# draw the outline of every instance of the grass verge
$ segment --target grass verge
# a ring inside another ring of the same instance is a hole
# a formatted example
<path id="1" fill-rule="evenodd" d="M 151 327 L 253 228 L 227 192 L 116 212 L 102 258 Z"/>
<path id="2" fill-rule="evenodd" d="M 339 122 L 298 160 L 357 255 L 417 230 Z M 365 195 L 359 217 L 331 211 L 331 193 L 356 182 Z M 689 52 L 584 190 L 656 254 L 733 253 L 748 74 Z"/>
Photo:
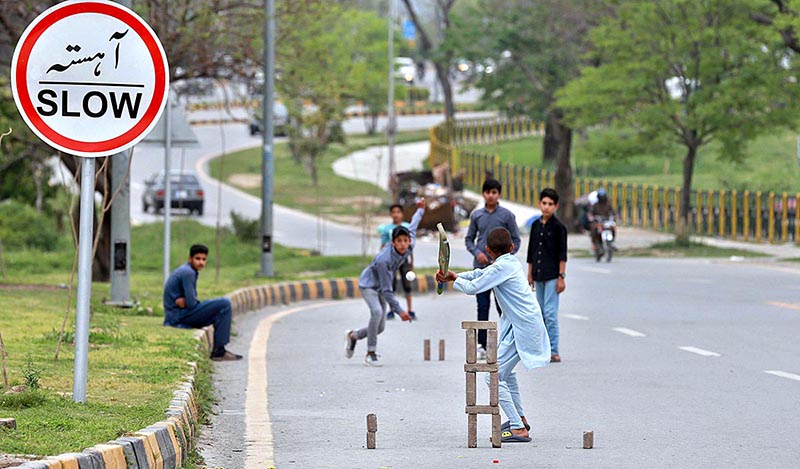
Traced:
<path id="1" fill-rule="evenodd" d="M 676 243 L 675 241 L 668 241 L 653 244 L 647 247 L 638 248 L 624 248 L 615 253 L 613 257 L 638 257 L 661 258 L 728 258 L 733 256 L 750 258 L 763 257 L 768 257 L 767 255 L 753 251 L 731 248 L 722 248 L 708 245 L 696 242 L 690 242 L 688 245 Z M 570 252 L 570 256 L 584 258 L 593 257 L 590 253 L 584 250 Z"/>
<path id="2" fill-rule="evenodd" d="M 7 352 L 7 364 L 10 385 L 25 384 L 38 387 L 13 396 L 0 395 L 0 416 L 17 418 L 18 430 L 0 430 L 0 452 L 9 453 L 49 455 L 79 450 L 138 430 L 162 419 L 175 387 L 189 371 L 188 360 L 200 363 L 201 376 L 209 372 L 206 357 L 196 352 L 193 331 L 162 327 L 163 311 L 161 305 L 163 224 L 133 226 L 131 240 L 131 296 L 142 302 L 140 307 L 128 309 L 110 308 L 101 303 L 109 294 L 109 284 L 94 283 L 92 292 L 87 404 L 75 404 L 71 400 L 73 369 L 74 294 L 67 319 L 68 336 L 57 362 L 53 357 L 67 302 L 68 291 L 55 285 L 68 283 L 74 251 L 68 239 L 62 237 L 56 250 L 48 253 L 33 251 L 5 251 L 8 277 L 0 285 L 0 302 L 3 306 L 0 328 Z M 198 289 L 201 298 L 220 296 L 242 287 L 266 283 L 266 279 L 256 277 L 260 260 L 258 243 L 242 243 L 228 230 L 222 230 L 219 253 L 215 247 L 215 231 L 192 221 L 173 222 L 172 269 L 187 260 L 189 244 L 206 243 L 212 248 L 208 266 L 199 276 Z M 366 262 L 359 257 L 313 257 L 307 252 L 274 246 L 276 280 L 357 276 Z M 198 380 L 208 379 L 203 402 L 210 406 L 210 376 Z M 215 279 L 216 261 L 220 261 L 219 278 Z"/>
<path id="3" fill-rule="evenodd" d="M 290 207 L 309 213 L 327 216 L 358 216 L 385 212 L 384 202 L 388 199 L 387 193 L 373 184 L 340 177 L 333 172 L 332 165 L 336 159 L 371 146 L 386 145 L 385 136 L 347 135 L 347 144 L 332 144 L 318 161 L 318 186 L 314 186 L 303 165 L 294 161 L 286 143 L 276 144 L 274 148 L 274 163 L 276 176 L 274 180 L 274 202 L 279 205 Z M 253 148 L 228 155 L 224 158 L 217 158 L 210 162 L 210 175 L 257 197 L 261 197 L 261 165 L 262 157 L 260 148 Z M 398 144 L 428 140 L 429 134 L 427 130 L 398 133 L 396 140 Z M 250 175 L 251 184 L 244 184 L 235 176 Z"/>

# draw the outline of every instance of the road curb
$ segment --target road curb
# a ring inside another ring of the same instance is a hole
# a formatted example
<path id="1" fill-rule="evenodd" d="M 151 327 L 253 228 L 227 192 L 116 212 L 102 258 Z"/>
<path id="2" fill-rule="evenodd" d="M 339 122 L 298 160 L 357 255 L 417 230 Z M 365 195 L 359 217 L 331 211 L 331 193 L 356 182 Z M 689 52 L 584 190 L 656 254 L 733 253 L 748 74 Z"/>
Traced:
<path id="1" fill-rule="evenodd" d="M 332 299 L 355 298 L 361 297 L 358 287 L 358 278 L 353 277 L 347 278 L 285 282 L 242 288 L 226 296 L 231 300 L 234 315 L 278 304 L 288 304 L 301 301 L 324 299 Z M 436 282 L 433 275 L 424 275 L 416 278 L 412 285 L 412 291 L 418 293 L 433 292 L 436 288 Z M 445 290 L 452 288 L 447 283 Z"/>
<path id="2" fill-rule="evenodd" d="M 199 413 L 195 397 L 194 383 L 197 366 L 195 362 L 188 362 L 191 372 L 173 393 L 173 397 L 165 414 L 166 419 L 155 423 L 130 435 L 88 448 L 80 453 L 66 453 L 28 462 L 16 467 L 23 469 L 123 469 L 127 468 L 146 469 L 172 469 L 181 467 L 193 445 L 193 437 L 198 434 L 199 420 Z M 207 354 L 213 344 L 213 326 L 196 330 L 194 337 L 201 352 Z"/>

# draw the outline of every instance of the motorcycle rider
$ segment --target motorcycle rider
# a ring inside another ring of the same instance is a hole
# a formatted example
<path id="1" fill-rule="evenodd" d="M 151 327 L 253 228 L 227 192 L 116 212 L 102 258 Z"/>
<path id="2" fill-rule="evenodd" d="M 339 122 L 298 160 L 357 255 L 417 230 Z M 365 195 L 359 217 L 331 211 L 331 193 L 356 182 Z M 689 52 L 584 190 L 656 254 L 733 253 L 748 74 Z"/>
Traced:
<path id="1" fill-rule="evenodd" d="M 602 242 L 600 236 L 602 229 L 602 221 L 616 216 L 616 213 L 609 200 L 606 192 L 603 188 L 597 189 L 597 202 L 593 204 L 590 208 L 588 217 L 591 225 L 590 235 L 594 251 L 598 256 L 603 254 Z M 611 229 L 616 241 L 616 225 L 614 224 Z M 612 250 L 616 250 L 615 246 L 612 242 L 611 246 Z"/>

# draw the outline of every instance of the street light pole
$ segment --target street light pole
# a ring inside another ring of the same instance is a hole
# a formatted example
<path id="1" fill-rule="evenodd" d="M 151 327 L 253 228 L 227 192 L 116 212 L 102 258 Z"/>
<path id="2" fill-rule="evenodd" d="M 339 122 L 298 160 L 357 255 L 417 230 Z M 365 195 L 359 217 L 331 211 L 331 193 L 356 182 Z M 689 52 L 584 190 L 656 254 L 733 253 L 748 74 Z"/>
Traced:
<path id="1" fill-rule="evenodd" d="M 395 168 L 394 140 L 395 134 L 395 119 L 394 96 L 394 26 L 396 14 L 396 0 L 389 0 L 388 48 L 389 71 L 388 76 L 388 113 L 387 132 L 389 168 L 389 177 L 391 178 Z"/>
<path id="2" fill-rule="evenodd" d="M 274 277 L 272 245 L 273 221 L 273 177 L 274 173 L 273 140 L 274 130 L 273 126 L 274 102 L 274 41 L 275 17 L 274 0 L 265 0 L 264 56 L 264 95 L 262 101 L 263 138 L 262 159 L 262 200 L 261 223 L 262 233 L 261 276 Z"/>

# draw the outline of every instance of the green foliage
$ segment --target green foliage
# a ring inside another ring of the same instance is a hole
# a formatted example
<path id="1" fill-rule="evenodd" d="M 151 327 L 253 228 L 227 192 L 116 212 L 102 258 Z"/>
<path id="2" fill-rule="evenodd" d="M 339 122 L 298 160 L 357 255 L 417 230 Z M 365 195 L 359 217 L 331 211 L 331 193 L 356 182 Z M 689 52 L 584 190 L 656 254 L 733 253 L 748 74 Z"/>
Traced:
<path id="1" fill-rule="evenodd" d="M 260 220 L 256 219 L 248 219 L 234 211 L 230 211 L 230 215 L 233 227 L 233 231 L 238 239 L 243 242 L 255 242 L 260 238 L 261 232 Z"/>
<path id="2" fill-rule="evenodd" d="M 418 101 L 428 101 L 430 94 L 430 90 L 426 87 L 417 86 L 408 87 L 408 99 L 413 102 Z"/>
<path id="3" fill-rule="evenodd" d="M 46 251 L 51 251 L 59 247 L 58 238 L 50 218 L 37 212 L 31 207 L 20 202 L 8 200 L 0 203 L 0 236 L 6 249 L 10 250 L 30 248 Z"/>
<path id="4" fill-rule="evenodd" d="M 16 410 L 37 407 L 45 403 L 46 399 L 45 394 L 33 388 L 27 390 L 22 392 L 9 394 L 0 394 L 0 409 Z"/>
<path id="5" fill-rule="evenodd" d="M 42 370 L 36 366 L 33 361 L 29 354 L 26 358 L 25 365 L 22 370 L 23 380 L 24 385 L 28 388 L 34 390 L 40 388 L 40 379 L 42 374 Z"/>
<path id="6" fill-rule="evenodd" d="M 797 86 L 790 86 L 797 74 L 796 66 L 788 59 L 787 50 L 778 34 L 752 20 L 750 16 L 755 4 L 749 0 L 717 0 L 702 2 L 686 0 L 670 0 L 658 2 L 621 2 L 613 17 L 606 18 L 591 34 L 595 47 L 592 58 L 600 66 L 583 68 L 580 78 L 570 83 L 559 95 L 558 105 L 566 111 L 569 122 L 575 127 L 604 124 L 636 129 L 636 136 L 644 142 L 664 136 L 688 148 L 697 148 L 714 140 L 720 142 L 719 153 L 728 159 L 741 160 L 744 144 L 761 134 L 779 127 L 794 127 L 800 93 Z"/>

